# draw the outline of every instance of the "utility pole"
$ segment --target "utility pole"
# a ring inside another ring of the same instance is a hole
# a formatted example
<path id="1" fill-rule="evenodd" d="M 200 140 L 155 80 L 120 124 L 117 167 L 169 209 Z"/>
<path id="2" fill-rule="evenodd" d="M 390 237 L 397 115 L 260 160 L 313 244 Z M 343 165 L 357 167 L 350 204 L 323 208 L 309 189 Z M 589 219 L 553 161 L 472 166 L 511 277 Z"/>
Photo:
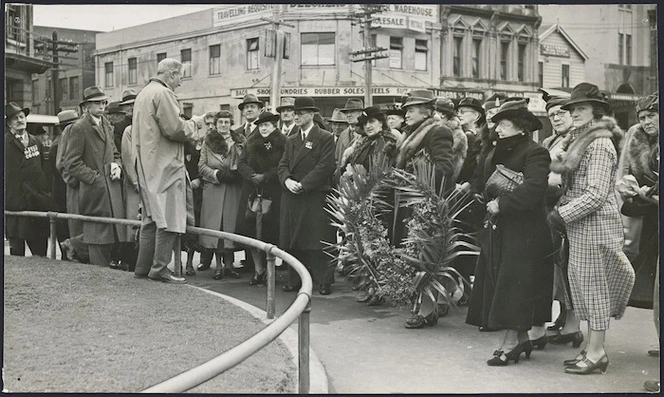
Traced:
<path id="1" fill-rule="evenodd" d="M 273 37 L 274 41 L 273 49 L 275 54 L 269 53 L 265 55 L 271 57 L 274 55 L 275 60 L 272 67 L 271 80 L 270 101 L 273 113 L 276 113 L 276 107 L 279 107 L 282 69 L 282 64 L 284 53 L 285 39 L 286 35 L 284 31 L 281 30 L 280 26 L 283 25 L 290 27 L 294 27 L 294 25 L 283 22 L 281 22 L 281 15 L 285 8 L 286 4 L 275 4 L 274 9 L 273 20 L 264 17 L 260 19 L 272 22 L 274 29 Z M 273 33 L 268 31 L 268 35 Z"/>
<path id="2" fill-rule="evenodd" d="M 58 94 L 59 76 L 59 68 L 58 45 L 58 36 L 56 31 L 53 31 L 52 36 L 52 46 L 53 62 L 56 66 L 52 70 L 52 79 L 53 87 L 52 91 L 53 95 L 53 115 L 57 115 L 60 103 L 60 95 Z"/>
<path id="3" fill-rule="evenodd" d="M 45 39 L 44 47 L 43 50 L 45 55 L 49 50 L 51 52 L 52 60 L 54 65 L 51 69 L 52 91 L 53 115 L 57 114 L 60 107 L 61 91 L 59 84 L 59 71 L 62 70 L 60 66 L 75 66 L 77 65 L 65 64 L 60 62 L 61 59 L 70 60 L 78 60 L 75 57 L 60 55 L 61 52 L 68 53 L 74 53 L 78 52 L 79 44 L 68 40 L 63 41 L 59 41 L 57 32 L 53 31 L 51 40 Z"/>

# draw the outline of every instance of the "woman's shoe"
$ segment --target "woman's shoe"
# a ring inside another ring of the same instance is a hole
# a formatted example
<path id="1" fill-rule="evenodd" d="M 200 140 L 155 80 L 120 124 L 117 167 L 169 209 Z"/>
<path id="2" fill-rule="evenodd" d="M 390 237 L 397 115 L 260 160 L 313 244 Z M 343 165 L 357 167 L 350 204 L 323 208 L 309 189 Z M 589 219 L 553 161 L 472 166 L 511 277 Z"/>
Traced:
<path id="1" fill-rule="evenodd" d="M 538 350 L 543 350 L 547 344 L 549 338 L 545 335 L 541 337 L 530 341 L 533 347 Z"/>
<path id="2" fill-rule="evenodd" d="M 521 347 L 521 351 L 526 354 L 525 355 L 526 359 L 530 359 L 530 357 L 534 347 L 534 341 L 527 340 L 527 341 L 521 343 L 520 345 Z M 542 338 L 537 339 L 538 340 Z"/>
<path id="3" fill-rule="evenodd" d="M 230 269 L 224 269 L 225 276 L 229 276 L 232 278 L 237 279 L 241 278 L 241 276 L 238 272 L 234 270 L 229 268 Z"/>
<path id="4" fill-rule="evenodd" d="M 554 344 L 566 344 L 572 342 L 572 347 L 578 348 L 582 343 L 584 339 L 583 333 L 580 331 L 568 334 L 557 334 L 548 338 L 548 342 Z"/>
<path id="5" fill-rule="evenodd" d="M 204 271 L 209 269 L 211 265 L 212 264 L 207 264 L 201 263 L 197 266 L 197 270 L 200 271 Z"/>
<path id="6" fill-rule="evenodd" d="M 435 309 L 434 311 L 425 317 L 425 324 L 428 326 L 433 326 L 437 324 L 439 316 L 438 317 L 438 313 Z"/>
<path id="7" fill-rule="evenodd" d="M 564 368 L 566 373 L 584 375 L 592 373 L 599 369 L 602 374 L 606 373 L 609 362 L 608 358 L 605 353 L 604 356 L 596 362 L 594 363 L 586 357 L 582 360 L 579 361 L 576 365 Z M 579 367 L 578 364 L 582 362 L 585 363 L 586 367 Z"/>
<path id="8" fill-rule="evenodd" d="M 185 274 L 188 276 L 195 276 L 196 274 L 196 273 L 194 269 L 192 264 L 187 264 Z"/>
<path id="9" fill-rule="evenodd" d="M 220 280 L 224 278 L 224 273 L 222 268 L 217 268 L 214 273 L 212 277 L 215 280 Z"/>
<path id="10" fill-rule="evenodd" d="M 255 285 L 264 284 L 264 279 L 266 275 L 264 274 L 267 272 L 264 272 L 260 274 L 255 273 L 249 283 L 251 285 Z"/>
<path id="11" fill-rule="evenodd" d="M 548 327 L 547 326 L 547 331 L 557 331 L 561 330 L 564 326 L 565 324 L 566 310 L 563 306 L 559 315 L 552 325 Z"/>
<path id="12" fill-rule="evenodd" d="M 505 353 L 501 350 L 494 351 L 494 357 L 486 362 L 488 366 L 507 366 L 510 361 L 515 361 L 513 362 L 518 363 L 520 355 L 524 348 L 524 344 L 518 344 L 514 349 L 507 353 Z"/>
<path id="13" fill-rule="evenodd" d="M 406 320 L 405 324 L 405 328 L 410 329 L 416 329 L 423 328 L 426 323 L 425 317 L 421 315 L 416 315 Z"/>
<path id="14" fill-rule="evenodd" d="M 567 366 L 573 366 L 577 364 L 579 362 L 585 359 L 587 352 L 584 350 L 582 350 L 576 358 L 567 360 L 564 361 L 564 365 Z"/>

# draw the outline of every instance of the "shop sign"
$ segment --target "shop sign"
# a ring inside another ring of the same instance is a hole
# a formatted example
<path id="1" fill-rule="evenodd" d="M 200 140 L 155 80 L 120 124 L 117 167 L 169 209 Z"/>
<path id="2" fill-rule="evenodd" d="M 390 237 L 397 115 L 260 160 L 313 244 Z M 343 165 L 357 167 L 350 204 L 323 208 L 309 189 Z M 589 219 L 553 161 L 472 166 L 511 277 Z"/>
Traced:
<path id="1" fill-rule="evenodd" d="M 438 6 L 436 5 L 401 4 L 389 4 L 390 9 L 389 13 L 397 14 L 432 23 L 436 23 L 439 22 L 438 13 Z"/>
<path id="2" fill-rule="evenodd" d="M 315 3 L 308 4 L 304 3 L 302 4 L 292 4 L 288 5 L 289 11 L 297 12 L 301 12 L 318 13 L 325 10 L 334 11 L 342 11 L 349 10 L 349 4 L 313 4 Z"/>
<path id="3" fill-rule="evenodd" d="M 558 46 L 550 44 L 540 44 L 540 55 L 570 58 L 570 53 L 568 48 L 562 46 Z"/>
<path id="4" fill-rule="evenodd" d="M 365 87 L 281 87 L 280 96 L 287 96 L 334 97 L 365 96 Z M 244 88 L 231 89 L 231 97 L 236 98 L 242 98 L 248 94 L 253 94 L 259 97 L 269 97 L 271 94 L 271 89 L 267 87 Z M 377 96 L 402 96 L 407 94 L 412 89 L 405 87 L 372 87 L 372 95 Z"/>
<path id="5" fill-rule="evenodd" d="M 379 15 L 373 19 L 372 24 L 373 27 L 378 28 L 405 29 L 416 31 L 422 33 L 426 33 L 426 25 L 425 20 L 413 18 L 407 16 L 391 15 Z"/>
<path id="6" fill-rule="evenodd" d="M 484 95 L 482 92 L 461 90 L 445 89 L 434 89 L 436 96 L 448 98 L 453 99 L 461 99 L 467 97 L 471 97 L 483 101 L 484 99 Z"/>
<path id="7" fill-rule="evenodd" d="M 627 94 L 610 94 L 608 98 L 612 100 L 631 101 L 638 101 L 641 97 L 637 95 Z"/>
<path id="8" fill-rule="evenodd" d="M 273 5 L 269 4 L 248 4 L 246 5 L 232 5 L 220 7 L 213 9 L 213 27 L 217 27 L 232 23 L 235 23 L 252 19 L 259 19 L 264 14 L 271 14 L 273 11 Z"/>

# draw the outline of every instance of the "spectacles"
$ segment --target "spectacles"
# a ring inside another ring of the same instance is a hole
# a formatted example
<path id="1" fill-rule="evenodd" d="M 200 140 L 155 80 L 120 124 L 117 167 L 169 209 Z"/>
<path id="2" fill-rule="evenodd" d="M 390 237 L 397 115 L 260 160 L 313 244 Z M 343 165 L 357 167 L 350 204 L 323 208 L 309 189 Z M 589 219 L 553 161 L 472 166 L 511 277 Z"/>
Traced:
<path id="1" fill-rule="evenodd" d="M 106 101 L 91 101 L 88 103 L 94 104 L 100 106 L 105 106 L 109 103 Z"/>
<path id="2" fill-rule="evenodd" d="M 557 116 L 560 118 L 569 114 L 570 113 L 566 110 L 559 110 L 555 112 L 553 112 L 548 115 L 549 119 L 553 119 Z"/>

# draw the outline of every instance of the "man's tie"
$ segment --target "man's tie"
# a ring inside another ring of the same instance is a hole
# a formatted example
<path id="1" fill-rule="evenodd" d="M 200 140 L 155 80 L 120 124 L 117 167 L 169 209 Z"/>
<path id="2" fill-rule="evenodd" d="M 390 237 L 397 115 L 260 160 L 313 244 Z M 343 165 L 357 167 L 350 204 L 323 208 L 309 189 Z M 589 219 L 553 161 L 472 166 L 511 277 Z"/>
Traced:
<path id="1" fill-rule="evenodd" d="M 18 140 L 24 145 L 22 146 L 27 146 L 29 142 L 28 137 L 26 132 L 24 132 L 24 133 L 20 135 L 18 134 L 15 135 Z"/>
<path id="2" fill-rule="evenodd" d="M 248 137 L 251 131 L 251 123 L 247 123 L 245 127 L 245 136 L 247 136 Z"/>
<path id="3" fill-rule="evenodd" d="M 303 131 L 302 133 L 301 131 L 300 136 L 303 143 L 306 139 L 306 136 Z"/>

